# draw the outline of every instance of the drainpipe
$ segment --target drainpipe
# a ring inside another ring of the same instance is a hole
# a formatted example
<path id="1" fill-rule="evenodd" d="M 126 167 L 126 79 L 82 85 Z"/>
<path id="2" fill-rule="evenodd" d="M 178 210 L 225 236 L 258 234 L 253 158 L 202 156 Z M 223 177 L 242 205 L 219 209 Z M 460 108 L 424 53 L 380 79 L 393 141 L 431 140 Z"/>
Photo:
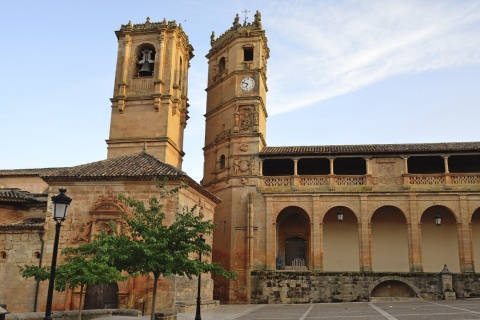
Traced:
<path id="1" fill-rule="evenodd" d="M 45 233 L 44 230 L 40 230 L 42 231 L 39 231 L 39 235 L 41 243 L 41 247 L 39 263 L 39 268 L 43 267 L 42 266 L 43 257 L 44 253 L 44 239 L 43 237 Z M 38 281 L 37 280 L 36 284 L 34 300 L 34 305 L 33 312 L 37 312 L 37 306 L 38 298 L 39 286 L 40 282 Z"/>

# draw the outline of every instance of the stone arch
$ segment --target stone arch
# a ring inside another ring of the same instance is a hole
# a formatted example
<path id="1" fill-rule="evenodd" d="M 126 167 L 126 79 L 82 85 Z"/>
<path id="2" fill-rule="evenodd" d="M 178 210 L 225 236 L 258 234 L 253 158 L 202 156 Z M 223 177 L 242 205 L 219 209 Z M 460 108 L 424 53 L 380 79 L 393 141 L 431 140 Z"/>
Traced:
<path id="1" fill-rule="evenodd" d="M 400 207 L 401 206 L 391 205 L 379 204 L 375 207 L 371 207 L 370 209 L 371 211 L 367 214 L 369 215 L 368 218 L 371 223 L 373 217 L 375 213 L 377 213 L 379 209 L 389 207 L 394 208 L 403 215 L 407 224 L 411 222 L 410 216 L 407 214 L 405 213 L 408 212 L 408 209 Z"/>
<path id="2" fill-rule="evenodd" d="M 422 263 L 424 272 L 440 272 L 446 264 L 451 272 L 455 273 L 460 272 L 460 268 L 459 247 L 457 225 L 457 217 L 453 211 L 448 207 L 440 205 L 434 205 L 427 208 L 421 215 L 420 221 L 421 225 L 421 235 Z M 442 223 L 439 227 L 435 223 L 435 218 L 438 214 L 442 217 Z"/>
<path id="3" fill-rule="evenodd" d="M 358 218 L 354 211 L 346 207 L 332 207 L 326 212 L 323 218 L 323 271 L 360 271 L 359 235 L 358 230 Z M 340 209 L 343 214 L 343 221 L 339 221 L 337 214 Z"/>
<path id="4" fill-rule="evenodd" d="M 398 207 L 392 206 L 383 206 L 374 211 L 371 218 L 372 269 L 376 272 L 409 272 L 409 251 L 408 232 L 406 215 Z"/>
<path id="5" fill-rule="evenodd" d="M 371 298 L 379 297 L 384 298 L 390 298 L 394 297 L 405 298 L 421 298 L 421 293 L 419 289 L 410 281 L 401 277 L 395 276 L 387 276 L 379 278 L 377 281 L 372 282 L 368 289 Z M 390 288 L 387 287 L 390 285 Z"/>
<path id="6" fill-rule="evenodd" d="M 278 215 L 276 221 L 277 231 L 276 229 L 277 247 L 277 269 L 290 269 L 294 267 L 293 259 L 303 259 L 305 266 L 308 266 L 310 253 L 310 218 L 305 210 L 297 206 L 290 206 L 281 210 Z"/>
<path id="7" fill-rule="evenodd" d="M 471 216 L 470 224 L 472 244 L 473 248 L 472 248 L 475 271 L 478 272 L 480 271 L 480 207 L 473 211 L 473 212 Z"/>

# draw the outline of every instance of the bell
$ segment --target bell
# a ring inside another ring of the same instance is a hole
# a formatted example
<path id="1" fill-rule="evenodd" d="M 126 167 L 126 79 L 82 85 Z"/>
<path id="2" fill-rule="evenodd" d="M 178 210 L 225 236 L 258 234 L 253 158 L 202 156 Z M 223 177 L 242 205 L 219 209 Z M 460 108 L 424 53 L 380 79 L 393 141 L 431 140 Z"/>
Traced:
<path id="1" fill-rule="evenodd" d="M 152 70 L 150 69 L 150 65 L 148 61 L 144 61 L 140 70 L 139 69 L 139 74 L 142 76 L 151 76 L 152 74 Z"/>

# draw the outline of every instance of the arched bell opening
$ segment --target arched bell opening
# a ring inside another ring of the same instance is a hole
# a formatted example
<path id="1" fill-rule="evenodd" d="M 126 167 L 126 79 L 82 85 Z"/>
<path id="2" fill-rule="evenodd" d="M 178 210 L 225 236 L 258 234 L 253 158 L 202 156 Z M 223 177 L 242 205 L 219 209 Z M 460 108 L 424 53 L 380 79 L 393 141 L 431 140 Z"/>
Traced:
<path id="1" fill-rule="evenodd" d="M 136 54 L 136 73 L 135 73 L 137 77 L 149 77 L 153 76 L 154 72 L 155 53 L 155 49 L 153 45 L 149 44 L 143 44 L 138 47 Z"/>
<path id="2" fill-rule="evenodd" d="M 307 213 L 301 208 L 292 206 L 286 208 L 281 211 L 277 218 L 277 270 L 299 269 L 300 270 L 308 268 L 309 260 L 310 245 L 309 241 L 310 237 L 310 219 Z"/>

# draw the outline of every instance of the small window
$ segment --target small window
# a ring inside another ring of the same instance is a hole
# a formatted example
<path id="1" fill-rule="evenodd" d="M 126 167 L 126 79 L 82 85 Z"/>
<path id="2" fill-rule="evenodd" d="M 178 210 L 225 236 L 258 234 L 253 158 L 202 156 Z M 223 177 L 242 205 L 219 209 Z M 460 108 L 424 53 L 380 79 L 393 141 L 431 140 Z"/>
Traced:
<path id="1" fill-rule="evenodd" d="M 253 61 L 253 48 L 244 48 L 244 61 Z"/>
<path id="2" fill-rule="evenodd" d="M 222 57 L 219 62 L 219 72 L 223 72 L 224 71 L 226 67 L 225 65 L 226 65 L 225 59 L 226 58 Z"/>
<path id="3" fill-rule="evenodd" d="M 226 169 L 225 168 L 225 157 L 226 156 L 222 155 L 220 157 L 220 170 Z"/>

